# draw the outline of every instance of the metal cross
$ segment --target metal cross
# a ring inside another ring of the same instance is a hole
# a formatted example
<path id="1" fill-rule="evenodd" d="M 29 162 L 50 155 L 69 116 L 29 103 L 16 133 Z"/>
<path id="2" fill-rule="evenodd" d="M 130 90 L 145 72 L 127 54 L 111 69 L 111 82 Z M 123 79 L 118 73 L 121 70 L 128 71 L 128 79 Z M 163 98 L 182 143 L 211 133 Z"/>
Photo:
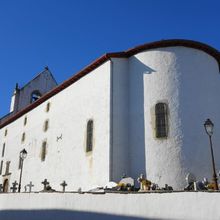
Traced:
<path id="1" fill-rule="evenodd" d="M 64 193 L 65 191 L 65 187 L 67 186 L 67 182 L 66 184 L 65 180 L 59 185 L 61 185 L 63 189 L 62 190 Z"/>
<path id="2" fill-rule="evenodd" d="M 44 185 L 44 189 L 42 190 L 46 191 L 46 187 L 50 184 L 49 183 L 46 178 L 42 183 Z"/>
<path id="3" fill-rule="evenodd" d="M 14 194 L 18 188 L 16 187 L 18 184 L 15 180 L 12 184 L 13 186 L 9 188 L 11 189 Z"/>
<path id="4" fill-rule="evenodd" d="M 32 188 L 33 187 L 35 186 L 31 183 L 33 182 L 31 180 L 29 184 L 27 184 L 27 187 L 29 187 L 29 194 L 31 192 Z"/>
<path id="5" fill-rule="evenodd" d="M 57 136 L 57 142 L 60 140 L 62 140 L 62 134 L 59 136 Z"/>
<path id="6" fill-rule="evenodd" d="M 0 193 L 3 192 L 3 184 L 0 184 Z"/>

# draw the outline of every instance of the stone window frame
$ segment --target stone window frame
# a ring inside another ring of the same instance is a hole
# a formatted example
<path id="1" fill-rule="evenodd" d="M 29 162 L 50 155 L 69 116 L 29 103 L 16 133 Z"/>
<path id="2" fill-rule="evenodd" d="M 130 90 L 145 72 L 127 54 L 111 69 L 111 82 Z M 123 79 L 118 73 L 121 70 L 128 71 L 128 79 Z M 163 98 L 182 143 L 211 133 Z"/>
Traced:
<path id="1" fill-rule="evenodd" d="M 168 136 L 168 127 L 169 129 L 168 120 L 168 104 L 164 102 L 158 102 L 155 106 L 155 130 L 156 138 L 167 138 Z"/>
<path id="2" fill-rule="evenodd" d="M 86 131 L 86 152 L 89 153 L 87 152 L 92 152 L 93 150 L 93 144 L 94 128 L 94 123 L 93 119 L 89 119 L 87 122 Z"/>

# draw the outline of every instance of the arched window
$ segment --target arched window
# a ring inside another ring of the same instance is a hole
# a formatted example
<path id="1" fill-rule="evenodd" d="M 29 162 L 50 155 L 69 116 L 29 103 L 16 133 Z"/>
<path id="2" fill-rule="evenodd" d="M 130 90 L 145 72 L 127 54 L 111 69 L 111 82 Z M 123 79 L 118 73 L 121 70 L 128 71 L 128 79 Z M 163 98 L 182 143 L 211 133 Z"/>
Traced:
<path id="1" fill-rule="evenodd" d="M 35 92 L 34 90 L 31 94 L 31 103 L 35 102 L 36 101 L 41 97 L 41 93 L 37 90 Z"/>
<path id="2" fill-rule="evenodd" d="M 5 143 L 3 143 L 2 152 L 2 157 L 4 157 L 5 151 Z"/>
<path id="3" fill-rule="evenodd" d="M 156 137 L 159 138 L 164 138 L 168 136 L 168 107 L 166 103 L 157 103 L 155 107 L 155 115 L 156 133 Z"/>
<path id="4" fill-rule="evenodd" d="M 21 143 L 22 142 L 26 141 L 25 140 L 25 135 L 26 137 L 25 133 L 26 132 L 22 133 Z"/>
<path id="5" fill-rule="evenodd" d="M 44 122 L 44 126 L 43 129 L 45 133 L 48 129 L 49 127 L 49 120 L 47 120 Z"/>
<path id="6" fill-rule="evenodd" d="M 45 161 L 46 155 L 46 151 L 47 143 L 45 140 L 42 144 L 41 153 L 41 161 Z"/>
<path id="7" fill-rule="evenodd" d="M 49 112 L 50 108 L 50 102 L 48 102 L 46 106 L 46 112 Z"/>
<path id="8" fill-rule="evenodd" d="M 88 152 L 92 151 L 93 147 L 93 120 L 89 120 L 87 123 L 87 132 L 86 147 L 86 152 Z"/>
<path id="9" fill-rule="evenodd" d="M 27 123 L 27 116 L 25 116 L 24 121 L 24 127 Z"/>

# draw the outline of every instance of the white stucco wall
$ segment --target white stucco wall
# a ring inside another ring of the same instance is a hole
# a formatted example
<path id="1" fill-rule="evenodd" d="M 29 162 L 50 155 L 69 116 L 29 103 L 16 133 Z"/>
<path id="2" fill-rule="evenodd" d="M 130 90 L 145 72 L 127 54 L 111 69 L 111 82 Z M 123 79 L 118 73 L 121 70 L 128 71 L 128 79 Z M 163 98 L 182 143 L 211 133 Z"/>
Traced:
<path id="1" fill-rule="evenodd" d="M 220 111 L 218 99 L 220 92 L 220 79 L 218 65 L 215 59 L 202 51 L 184 47 L 172 47 L 168 48 L 160 48 L 140 53 L 134 56 L 129 59 L 129 92 L 130 96 L 129 101 L 129 116 L 130 126 L 129 137 L 132 174 L 134 176 L 146 171 L 148 179 L 162 186 L 166 183 L 177 189 L 182 189 L 185 185 L 185 177 L 188 172 L 192 172 L 199 179 L 206 177 L 211 178 L 211 164 L 208 138 L 204 130 L 203 123 L 207 118 L 211 118 L 215 124 L 214 140 L 217 170 L 220 168 L 219 159 L 220 148 L 216 145 L 220 140 Z M 155 104 L 159 102 L 164 102 L 168 104 L 169 110 L 168 118 L 169 132 L 167 139 L 155 139 Z"/>
<path id="2" fill-rule="evenodd" d="M 80 186 L 83 190 L 94 186 L 106 184 L 109 180 L 109 169 L 110 119 L 110 62 L 107 62 L 73 84 L 12 123 L 0 130 L 0 147 L 6 142 L 5 156 L 2 158 L 4 162 L 3 173 L 4 174 L 6 161 L 11 161 L 10 169 L 11 175 L 2 178 L 2 182 L 6 178 L 10 178 L 10 187 L 12 182 L 19 179 L 20 170 L 18 169 L 19 153 L 24 147 L 27 150 L 28 154 L 24 162 L 24 170 L 22 180 L 22 186 L 32 181 L 34 184 L 34 190 L 38 191 L 43 189 L 42 181 L 47 178 L 53 188 L 57 190 L 62 190 L 60 183 L 64 180 L 68 183 L 67 190 L 77 190 Z M 89 119 L 94 119 L 94 140 L 93 144 L 94 148 L 92 153 L 86 153 L 86 126 Z M 47 141 L 47 152 L 45 161 L 41 162 L 41 148 L 43 141 Z M 43 128 L 45 120 L 49 120 L 49 130 L 44 133 Z M 24 131 L 27 137 L 23 143 L 21 141 L 21 136 Z M 46 113 L 46 105 L 50 101 L 50 111 Z M 26 115 L 28 124 L 24 127 L 24 121 Z M 6 137 L 3 135 L 6 128 L 8 132 Z M 57 140 L 62 134 L 62 139 Z"/>
<path id="3" fill-rule="evenodd" d="M 128 105 L 129 98 L 128 91 L 128 79 L 129 81 L 128 72 L 128 61 L 126 57 L 122 59 L 112 59 L 112 110 L 111 108 L 112 114 L 112 149 L 112 180 L 119 182 L 123 174 L 129 175 L 130 173 L 129 163 L 128 134 L 129 123 L 128 116 L 128 110 L 129 112 Z"/>
<path id="4" fill-rule="evenodd" d="M 61 189 L 60 183 L 64 180 L 68 183 L 67 190 L 76 190 L 80 187 L 86 190 L 98 185 L 103 186 L 110 180 L 118 181 L 123 173 L 136 179 L 141 173 L 146 174 L 148 179 L 162 187 L 167 183 L 177 189 L 183 189 L 186 184 L 185 177 L 188 172 L 192 172 L 199 179 L 206 177 L 211 178 L 211 164 L 208 138 L 204 131 L 203 124 L 207 118 L 211 118 L 215 124 L 213 139 L 217 170 L 220 169 L 219 156 L 220 150 L 217 144 L 220 140 L 220 112 L 218 97 L 220 93 L 218 64 L 215 59 L 202 51 L 184 47 L 168 47 L 155 49 L 139 53 L 129 58 L 113 58 L 100 66 L 72 85 L 57 94 L 28 113 L 7 126 L 0 130 L 0 146 L 6 143 L 3 172 L 5 171 L 5 161 L 11 161 L 10 171 L 12 175 L 1 179 L 10 178 L 10 184 L 19 178 L 18 161 L 19 151 L 26 147 L 28 156 L 24 163 L 23 185 L 33 181 L 36 191 L 42 189 L 41 181 L 46 178 L 50 181 L 52 187 L 57 190 Z M 155 139 L 155 104 L 159 102 L 166 102 L 169 108 L 168 115 L 169 134 L 167 139 Z M 85 153 L 86 137 L 86 124 L 89 119 L 94 119 L 94 148 L 92 153 Z M 47 153 L 45 163 L 40 160 L 42 141 L 47 141 Z M 44 121 L 49 119 L 49 130 L 44 133 L 43 128 Z M 21 137 L 23 132 L 27 133 L 25 142 L 21 144 Z M 49 101 L 51 105 L 50 111 L 46 113 L 46 106 Z M 23 123 L 26 115 L 28 122 L 25 127 Z M 8 135 L 4 137 L 4 130 L 8 128 Z M 57 140 L 61 135 L 62 139 Z"/>
<path id="5" fill-rule="evenodd" d="M 44 193 L 0 194 L 0 219 L 9 220 L 13 220 L 17 219 L 28 220 L 43 219 L 41 220 L 52 219 L 81 219 L 83 220 L 88 219 L 100 220 L 105 219 L 136 220 L 149 219 L 154 220 L 158 219 L 181 220 L 220 220 L 220 211 L 219 207 L 220 199 L 220 193 L 190 192 L 181 192 L 179 193 L 161 193 L 139 194 L 113 194 L 95 195 L 91 194 L 53 193 Z"/>

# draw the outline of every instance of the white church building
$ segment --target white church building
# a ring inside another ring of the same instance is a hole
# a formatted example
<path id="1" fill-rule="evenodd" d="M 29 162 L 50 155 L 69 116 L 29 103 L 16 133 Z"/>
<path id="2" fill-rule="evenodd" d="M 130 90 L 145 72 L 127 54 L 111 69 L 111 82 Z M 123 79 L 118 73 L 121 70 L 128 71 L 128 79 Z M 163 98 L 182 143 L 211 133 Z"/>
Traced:
<path id="1" fill-rule="evenodd" d="M 142 173 L 146 175 L 148 179 L 162 187 L 165 183 L 171 185 L 175 189 L 183 189 L 186 184 L 185 177 L 188 172 L 193 173 L 199 180 L 207 176 L 210 180 L 212 176 L 211 158 L 208 139 L 203 126 L 206 119 L 210 118 L 215 124 L 213 142 L 216 164 L 216 169 L 220 170 L 220 74 L 220 53 L 215 49 L 203 43 L 187 40 L 163 40 L 138 46 L 123 52 L 105 54 L 58 86 L 48 68 L 20 89 L 17 84 L 12 99 L 10 113 L 4 117 L 0 119 L 0 169 L 1 181 L 5 192 L 10 190 L 11 183 L 19 180 L 21 165 L 19 154 L 22 149 L 27 150 L 27 156 L 23 163 L 22 190 L 31 180 L 34 185 L 33 191 L 40 191 L 44 188 L 41 183 L 44 179 L 48 180 L 54 190 L 62 190 L 60 185 L 64 180 L 68 183 L 66 190 L 71 191 L 80 189 L 87 190 L 97 186 L 103 186 L 110 181 L 119 181 L 123 173 L 136 179 Z"/>

